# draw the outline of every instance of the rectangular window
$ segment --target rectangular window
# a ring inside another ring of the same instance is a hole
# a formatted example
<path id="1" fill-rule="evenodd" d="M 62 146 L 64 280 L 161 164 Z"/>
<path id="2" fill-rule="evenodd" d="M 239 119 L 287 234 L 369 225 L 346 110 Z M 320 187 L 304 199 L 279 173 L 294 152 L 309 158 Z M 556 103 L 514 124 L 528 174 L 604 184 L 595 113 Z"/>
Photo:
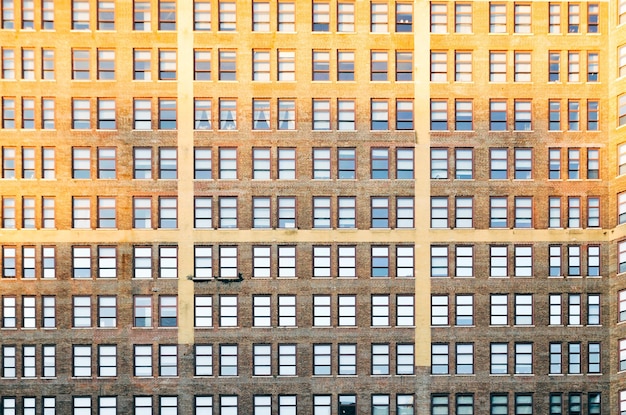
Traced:
<path id="1" fill-rule="evenodd" d="M 330 4 L 327 2 L 318 1 L 314 1 L 312 5 L 313 22 L 313 26 L 312 28 L 313 32 L 328 32 L 330 28 Z"/>
<path id="2" fill-rule="evenodd" d="M 491 294 L 490 299 L 490 325 L 495 326 L 504 326 L 508 325 L 508 294 Z"/>
<path id="3" fill-rule="evenodd" d="M 515 21 L 514 30 L 515 33 L 531 33 L 531 4 L 515 4 L 514 9 L 514 17 Z"/>
<path id="4" fill-rule="evenodd" d="M 254 1 L 253 3 L 252 30 L 260 32 L 269 32 L 270 28 L 270 3 L 268 2 Z"/>
<path id="5" fill-rule="evenodd" d="M 337 81 L 354 81 L 354 51 L 337 51 Z"/>
<path id="6" fill-rule="evenodd" d="M 164 377 L 174 377 L 178 375 L 178 351 L 176 345 L 159 345 L 159 376 Z"/>
<path id="7" fill-rule="evenodd" d="M 588 52 L 587 57 L 587 82 L 598 82 L 599 66 L 599 52 Z"/>
<path id="8" fill-rule="evenodd" d="M 371 70 L 370 81 L 388 81 L 388 51 L 371 51 Z"/>
<path id="9" fill-rule="evenodd" d="M 212 229 L 212 197 L 194 197 L 194 227 L 198 229 Z"/>
<path id="10" fill-rule="evenodd" d="M 549 361 L 550 365 L 549 370 L 549 374 L 562 374 L 562 347 L 561 343 L 550 343 L 549 348 Z"/>
<path id="11" fill-rule="evenodd" d="M 507 101 L 490 100 L 490 131 L 506 131 L 507 127 Z M 520 122 L 524 122 L 521 119 Z M 522 109 L 520 107 L 520 112 Z"/>
<path id="12" fill-rule="evenodd" d="M 151 50 L 133 49 L 133 80 L 144 80 L 148 81 L 152 79 L 151 72 Z"/>
<path id="13" fill-rule="evenodd" d="M 455 53 L 455 82 L 472 82 L 472 51 L 465 51 L 461 52 L 457 51 Z"/>
<path id="14" fill-rule="evenodd" d="M 448 130 L 448 104 L 446 100 L 435 100 L 431 99 L 430 104 L 430 130 L 437 131 L 444 131 Z"/>
<path id="15" fill-rule="evenodd" d="M 448 246 L 431 246 L 431 277 L 449 277 Z"/>
<path id="16" fill-rule="evenodd" d="M 278 327 L 296 327 L 296 295 L 278 295 Z"/>
<path id="17" fill-rule="evenodd" d="M 449 374 L 449 344 L 431 344 L 431 373 L 434 375 L 444 375 Z"/>
<path id="18" fill-rule="evenodd" d="M 473 228 L 473 197 L 457 197 L 455 200 L 455 228 Z"/>
<path id="19" fill-rule="evenodd" d="M 515 100 L 514 104 L 515 130 L 522 131 L 530 131 L 532 128 L 531 122 L 532 116 L 531 101 Z"/>
<path id="20" fill-rule="evenodd" d="M 212 256 L 212 246 L 194 246 L 194 271 L 195 269 L 194 277 L 204 279 L 213 277 Z"/>
<path id="21" fill-rule="evenodd" d="M 269 197 L 252 197 L 253 222 L 252 227 L 255 228 L 263 228 L 267 229 L 271 227 L 271 201 Z"/>
<path id="22" fill-rule="evenodd" d="M 312 71 L 313 69 L 312 78 L 313 81 L 330 81 L 330 51 L 313 50 L 312 59 Z"/>
<path id="23" fill-rule="evenodd" d="M 51 197 L 42 197 L 42 228 L 47 229 L 55 229 L 55 198 Z"/>
<path id="24" fill-rule="evenodd" d="M 404 3 L 396 2 L 396 23 L 395 28 L 396 32 L 404 33 L 413 31 L 413 3 Z"/>
<path id="25" fill-rule="evenodd" d="M 294 2 L 280 0 L 278 3 L 278 32 L 295 32 L 295 6 Z"/>
<path id="26" fill-rule="evenodd" d="M 134 0 L 133 25 L 133 30 L 140 31 L 151 31 L 151 6 L 150 1 L 142 0 Z"/>
<path id="27" fill-rule="evenodd" d="M 594 245 L 589 245 L 587 249 L 587 276 L 600 276 L 600 246 Z"/>
<path id="28" fill-rule="evenodd" d="M 489 20 L 490 24 L 489 31 L 491 33 L 506 33 L 507 31 L 506 4 L 502 3 L 490 3 L 489 8 Z"/>
<path id="29" fill-rule="evenodd" d="M 448 179 L 448 148 L 431 148 L 431 179 Z"/>
<path id="30" fill-rule="evenodd" d="M 330 197 L 313 197 L 313 201 L 312 205 L 313 211 L 313 219 L 312 228 L 330 228 L 331 224 L 331 201 Z"/>
<path id="31" fill-rule="evenodd" d="M 355 6 L 353 2 L 338 2 L 337 7 L 337 32 L 354 32 L 355 16 Z"/>
<path id="32" fill-rule="evenodd" d="M 533 226 L 532 216 L 533 212 L 533 201 L 531 197 L 515 197 L 514 200 L 515 217 L 514 226 L 517 228 L 532 228 Z"/>
<path id="33" fill-rule="evenodd" d="M 338 326 L 356 326 L 356 295 L 338 295 Z"/>
<path id="34" fill-rule="evenodd" d="M 240 277 L 238 270 L 238 248 L 235 246 L 220 246 L 219 251 L 219 270 L 220 274 L 219 275 L 220 278 L 236 278 Z"/>
<path id="35" fill-rule="evenodd" d="M 278 63 L 278 81 L 295 81 L 295 51 L 289 50 L 280 49 L 277 51 Z M 283 129 L 289 129 L 288 127 Z"/>
<path id="36" fill-rule="evenodd" d="M 211 31 L 211 2 L 204 0 L 194 0 L 194 30 L 201 31 Z"/>
<path id="37" fill-rule="evenodd" d="M 112 229 L 116 228 L 116 199 L 112 198 L 98 197 L 98 228 L 108 228 Z"/>
<path id="38" fill-rule="evenodd" d="M 278 228 L 283 228 L 296 229 L 296 197 L 278 197 L 277 204 L 277 214 Z"/>
<path id="39" fill-rule="evenodd" d="M 147 229 L 152 228 L 151 209 L 152 202 L 150 198 L 133 198 L 133 228 L 143 229 Z"/>
<path id="40" fill-rule="evenodd" d="M 272 362 L 271 349 L 271 344 L 253 344 L 253 376 L 270 376 L 272 373 L 271 360 Z M 255 410 L 257 409 L 256 404 L 258 404 L 258 395 L 255 399 Z"/>
<path id="41" fill-rule="evenodd" d="M 379 100 L 371 99 L 371 112 L 370 116 L 371 122 L 371 130 L 389 130 L 389 104 L 387 100 Z M 412 113 L 411 115 L 411 121 L 412 119 Z"/>
<path id="42" fill-rule="evenodd" d="M 471 343 L 456 343 L 456 375 L 469 375 L 474 373 L 474 345 Z"/>
<path id="43" fill-rule="evenodd" d="M 91 361 L 92 355 L 92 351 L 91 346 L 87 345 L 75 345 L 72 347 L 73 353 L 73 368 L 72 377 L 91 377 L 92 375 Z"/>
<path id="44" fill-rule="evenodd" d="M 549 299 L 549 325 L 562 325 L 562 299 L 561 294 L 550 294 Z"/>
<path id="45" fill-rule="evenodd" d="M 237 17 L 236 2 L 227 1 L 219 0 L 219 31 L 235 31 L 236 29 Z"/>
<path id="46" fill-rule="evenodd" d="M 136 130 L 148 130 L 152 129 L 152 105 L 150 99 L 134 99 L 134 105 L 133 111 L 134 121 L 133 128 Z"/>
<path id="47" fill-rule="evenodd" d="M 331 277 L 331 251 L 329 246 L 313 246 L 313 277 L 327 278 Z"/>
<path id="48" fill-rule="evenodd" d="M 271 327 L 271 297 L 266 295 L 252 295 L 253 319 L 252 323 L 253 327 Z"/>
<path id="49" fill-rule="evenodd" d="M 455 100 L 455 129 L 458 131 L 469 131 L 473 130 L 473 102 L 470 100 Z"/>
<path id="50" fill-rule="evenodd" d="M 390 327 L 390 305 L 389 303 L 390 299 L 388 295 L 371 295 L 371 327 Z M 431 308 L 432 312 L 432 321 L 439 322 L 439 319 L 435 317 L 435 313 L 440 311 L 436 303 L 439 299 L 437 296 L 432 296 Z M 432 323 L 432 325 L 441 325 Z M 447 312 L 447 305 L 446 310 Z"/>
<path id="51" fill-rule="evenodd" d="M 199 81 L 211 81 L 211 50 L 198 49 L 194 49 L 194 80 Z"/>
<path id="52" fill-rule="evenodd" d="M 568 82 L 580 82 L 580 52 L 568 52 Z"/>
<path id="53" fill-rule="evenodd" d="M 195 367 L 194 376 L 213 376 L 213 345 L 207 345 L 195 344 Z M 196 403 L 198 402 L 198 398 L 196 398 Z"/>
<path id="54" fill-rule="evenodd" d="M 430 33 L 448 33 L 447 22 L 447 4 L 430 3 Z"/>
<path id="55" fill-rule="evenodd" d="M 237 58 L 236 54 L 236 50 L 227 50 L 219 49 L 219 81 L 236 81 L 236 68 L 237 64 L 236 62 Z"/>
<path id="56" fill-rule="evenodd" d="M 580 4 L 574 3 L 570 3 L 568 6 L 568 33 L 579 33 L 580 29 Z"/>
<path id="57" fill-rule="evenodd" d="M 396 81 L 400 82 L 405 81 L 413 81 L 413 51 L 396 51 Z"/>
<path id="58" fill-rule="evenodd" d="M 97 79 L 102 80 L 111 80 L 115 79 L 115 50 L 108 50 L 98 49 L 97 54 Z"/>
<path id="59" fill-rule="evenodd" d="M 389 344 L 379 344 L 373 343 L 371 346 L 371 375 L 390 375 L 390 348 Z"/>
<path id="60" fill-rule="evenodd" d="M 159 3 L 159 30 L 168 31 L 176 30 L 176 4 L 175 2 L 160 0 Z"/>
<path id="61" fill-rule="evenodd" d="M 194 179 L 203 179 L 207 180 L 212 178 L 212 150 L 209 148 L 202 147 L 198 147 L 194 149 Z M 135 156 L 135 164 L 137 162 Z"/>
<path id="62" fill-rule="evenodd" d="M 177 198 L 165 197 L 159 197 L 159 228 L 164 229 L 173 229 L 177 228 Z"/>
<path id="63" fill-rule="evenodd" d="M 396 327 L 411 327 L 415 325 L 415 300 L 413 295 L 396 295 Z"/>
<path id="64" fill-rule="evenodd" d="M 177 101 L 174 99 L 159 99 L 158 106 L 159 104 L 159 113 L 158 128 L 161 130 L 175 130 L 177 127 Z"/>
<path id="65" fill-rule="evenodd" d="M 472 15 L 472 4 L 465 4 L 456 2 L 455 5 L 455 33 L 472 33 L 473 16 Z"/>
<path id="66" fill-rule="evenodd" d="M 531 52 L 522 52 L 514 51 L 514 82 L 531 82 Z M 516 4 L 516 9 L 518 6 Z M 530 8 L 530 5 L 527 6 Z"/>
<path id="67" fill-rule="evenodd" d="M 331 344 L 313 344 L 313 376 L 327 376 L 331 375 Z M 330 401 L 329 403 L 329 412 L 330 410 Z"/>
<path id="68" fill-rule="evenodd" d="M 599 101 L 593 100 L 587 100 L 587 131 L 599 131 Z"/>
<path id="69" fill-rule="evenodd" d="M 237 130 L 237 101 L 232 99 L 219 99 L 219 130 Z"/>
<path id="70" fill-rule="evenodd" d="M 72 0 L 72 30 L 90 30 L 90 5 L 89 1 L 83 0 Z"/>
<path id="71" fill-rule="evenodd" d="M 253 81 L 270 81 L 270 52 L 267 50 L 253 50 Z"/>
<path id="72" fill-rule="evenodd" d="M 560 26 L 561 22 L 561 4 L 557 3 L 549 3 L 549 33 L 561 33 L 561 28 Z"/>
<path id="73" fill-rule="evenodd" d="M 569 294 L 568 299 L 568 325 L 572 326 L 579 326 L 582 324 L 581 317 L 581 309 L 582 311 L 581 302 L 581 294 Z"/>
<path id="74" fill-rule="evenodd" d="M 430 72 L 430 82 L 447 82 L 447 51 L 431 51 Z"/>
<path id="75" fill-rule="evenodd" d="M 318 327 L 327 327 L 331 326 L 331 300 L 330 295 L 313 295 L 313 326 Z"/>
<path id="76" fill-rule="evenodd" d="M 220 327 L 238 327 L 237 307 L 238 309 L 238 299 L 236 295 L 221 295 L 219 298 L 219 308 L 220 306 L 219 315 Z"/>
<path id="77" fill-rule="evenodd" d="M 557 245 L 551 245 L 549 248 L 549 277 L 557 277 L 562 276 L 561 263 L 562 259 L 561 258 L 561 247 Z"/>
<path id="78" fill-rule="evenodd" d="M 389 198 L 385 197 L 371 197 L 371 228 L 389 228 Z"/>
<path id="79" fill-rule="evenodd" d="M 533 294 L 515 294 L 514 299 L 515 303 L 514 316 L 514 325 L 533 325 Z"/>
<path id="80" fill-rule="evenodd" d="M 490 374 L 508 374 L 508 343 L 490 343 L 490 353 L 491 359 L 490 370 Z M 509 413 L 506 410 L 499 413 Z M 492 408 L 493 410 L 493 395 L 492 397 Z M 492 414 L 496 414 L 499 412 L 493 412 L 492 410 Z"/>
<path id="81" fill-rule="evenodd" d="M 145 377 L 153 375 L 152 364 L 152 345 L 134 345 L 134 376 L 139 377 Z M 138 397 L 135 397 L 135 404 L 137 408 Z M 146 403 L 142 406 L 145 407 Z"/>
<path id="82" fill-rule="evenodd" d="M 387 3 L 383 3 L 371 2 L 371 23 L 370 32 L 375 33 L 384 33 L 388 32 L 388 7 Z"/>
<path id="83" fill-rule="evenodd" d="M 568 374 L 578 374 L 582 373 L 581 362 L 581 343 L 577 342 L 568 344 Z M 572 403 L 570 400 L 570 413 L 572 413 Z"/>

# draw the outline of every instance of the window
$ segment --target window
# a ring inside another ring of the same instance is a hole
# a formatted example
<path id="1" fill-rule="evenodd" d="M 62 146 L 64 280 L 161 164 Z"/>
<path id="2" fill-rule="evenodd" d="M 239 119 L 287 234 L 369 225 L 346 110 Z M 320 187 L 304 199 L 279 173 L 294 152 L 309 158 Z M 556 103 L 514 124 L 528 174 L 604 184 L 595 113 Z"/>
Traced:
<path id="1" fill-rule="evenodd" d="M 389 199 L 386 197 L 371 197 L 371 228 L 389 228 Z"/>
<path id="2" fill-rule="evenodd" d="M 447 51 L 431 51 L 430 74 L 430 82 L 447 82 Z"/>
<path id="3" fill-rule="evenodd" d="M 194 325 L 196 328 L 203 327 L 212 327 L 213 325 L 212 318 L 213 304 L 211 296 L 196 295 L 194 298 L 195 305 L 194 303 Z"/>
<path id="4" fill-rule="evenodd" d="M 490 100 L 490 130 L 495 131 L 506 131 L 507 127 L 507 101 Z M 521 124 L 523 122 L 520 118 Z M 528 112 L 527 115 L 531 115 Z"/>
<path id="5" fill-rule="evenodd" d="M 580 197 L 568 197 L 568 227 L 573 228 L 579 228 L 581 225 L 580 216 L 581 218 L 581 201 Z"/>
<path id="6" fill-rule="evenodd" d="M 219 31 L 235 31 L 237 19 L 236 18 L 236 2 L 225 1 L 219 0 Z"/>
<path id="7" fill-rule="evenodd" d="M 22 278 L 25 279 L 35 278 L 36 276 L 35 272 L 36 268 L 35 255 L 35 247 L 28 247 L 24 246 L 22 249 Z"/>
<path id="8" fill-rule="evenodd" d="M 177 50 L 165 50 L 159 49 L 159 80 L 176 80 L 177 62 Z"/>
<path id="9" fill-rule="evenodd" d="M 220 272 L 219 277 L 224 278 L 235 278 L 239 277 L 238 268 L 238 250 L 236 246 L 220 246 L 219 253 L 219 262 Z"/>
<path id="10" fill-rule="evenodd" d="M 252 201 L 253 219 L 252 228 L 264 228 L 266 229 L 271 227 L 271 218 L 270 213 L 271 203 L 269 197 L 253 197 Z"/>
<path id="11" fill-rule="evenodd" d="M 350 2 L 339 2 L 337 5 L 337 32 L 354 32 L 355 15 L 355 7 L 354 3 Z"/>
<path id="12" fill-rule="evenodd" d="M 587 276 L 600 276 L 600 247 L 596 245 L 589 245 L 587 249 Z"/>
<path id="13" fill-rule="evenodd" d="M 213 345 L 205 345 L 195 344 L 195 369 L 194 376 L 213 376 Z"/>
<path id="14" fill-rule="evenodd" d="M 254 344 L 253 347 L 253 376 L 269 376 L 272 374 L 271 363 L 271 344 Z M 257 400 L 255 398 L 255 403 Z"/>
<path id="15" fill-rule="evenodd" d="M 471 343 L 456 343 L 456 375 L 468 375 L 474 373 L 474 345 Z"/>
<path id="16" fill-rule="evenodd" d="M 431 246 L 431 277 L 449 277 L 448 246 Z"/>
<path id="17" fill-rule="evenodd" d="M 561 5 L 558 3 L 549 3 L 549 33 L 561 33 L 560 25 L 561 21 L 560 15 L 561 11 Z"/>
<path id="18" fill-rule="evenodd" d="M 357 375 L 356 363 L 357 365 L 356 348 L 356 344 L 338 344 L 338 375 Z"/>
<path id="19" fill-rule="evenodd" d="M 448 130 L 448 118 L 447 109 L 448 105 L 446 100 L 430 100 L 430 109 L 431 113 L 430 118 L 430 129 L 434 131 L 443 131 Z"/>
<path id="20" fill-rule="evenodd" d="M 373 343 L 371 346 L 371 375 L 390 375 L 389 362 L 389 355 L 390 351 L 389 344 L 379 344 Z"/>
<path id="21" fill-rule="evenodd" d="M 134 117 L 134 123 L 133 128 L 136 130 L 150 130 L 152 127 L 152 111 L 151 107 L 152 105 L 150 99 L 134 99 L 134 109 L 133 113 Z"/>
<path id="22" fill-rule="evenodd" d="M 134 0 L 134 10 L 133 15 L 134 19 L 133 26 L 133 30 L 140 31 L 151 31 L 151 6 L 150 1 L 140 0 Z"/>
<path id="23" fill-rule="evenodd" d="M 388 295 L 371 295 L 371 327 L 390 327 L 390 306 L 389 302 L 390 300 Z M 431 307 L 435 307 L 434 305 Z"/>
<path id="24" fill-rule="evenodd" d="M 211 50 L 194 49 L 194 80 L 199 81 L 211 81 Z"/>
<path id="25" fill-rule="evenodd" d="M 388 51 L 371 51 L 371 74 L 370 81 L 388 81 Z"/>
<path id="26" fill-rule="evenodd" d="M 515 100 L 514 106 L 515 112 L 515 130 L 522 131 L 531 131 L 531 116 L 532 118 L 531 102 L 529 101 Z"/>
<path id="27" fill-rule="evenodd" d="M 562 374 L 562 347 L 561 343 L 550 343 L 549 348 L 549 359 L 550 365 L 549 370 L 549 374 Z"/>
<path id="28" fill-rule="evenodd" d="M 177 246 L 159 246 L 159 278 L 178 278 L 177 271 L 177 261 L 178 263 L 177 257 L 178 253 Z"/>
<path id="29" fill-rule="evenodd" d="M 237 179 L 237 148 L 219 148 L 219 179 Z"/>
<path id="30" fill-rule="evenodd" d="M 515 21 L 514 32 L 517 33 L 531 33 L 531 4 L 515 4 L 514 9 L 514 17 Z"/>
<path id="31" fill-rule="evenodd" d="M 16 229 L 16 222 L 15 218 L 16 213 L 15 208 L 15 198 L 11 197 L 2 197 L 2 216 L 3 214 L 2 223 L 2 227 L 9 229 Z"/>
<path id="32" fill-rule="evenodd" d="M 296 327 L 296 295 L 278 295 L 278 327 Z"/>
<path id="33" fill-rule="evenodd" d="M 337 148 L 338 168 L 338 179 L 356 179 L 356 149 L 352 148 Z"/>
<path id="34" fill-rule="evenodd" d="M 203 31 L 211 31 L 211 2 L 202 0 L 194 0 L 194 30 Z"/>
<path id="35" fill-rule="evenodd" d="M 618 96 L 618 126 L 621 126 L 626 124 L 626 94 L 623 94 Z"/>
<path id="36" fill-rule="evenodd" d="M 253 50 L 253 81 L 270 81 L 270 52 L 267 50 Z M 268 102 L 268 112 L 269 110 L 269 100 Z M 269 121 L 269 116 L 267 118 Z"/>
<path id="37" fill-rule="evenodd" d="M 370 32 L 374 33 L 381 32 L 388 32 L 388 5 L 385 3 L 381 3 L 371 2 L 371 23 Z"/>
<path id="38" fill-rule="evenodd" d="M 331 374 L 331 344 L 313 344 L 313 376 L 325 375 L 327 376 Z"/>
<path id="39" fill-rule="evenodd" d="M 490 33 L 507 33 L 506 8 L 506 4 L 500 3 L 490 3 L 489 8 Z"/>
<path id="40" fill-rule="evenodd" d="M 72 377 L 91 377 L 92 375 L 91 363 L 92 351 L 91 346 L 87 345 L 74 345 L 72 349 L 73 349 L 73 368 Z"/>
<path id="41" fill-rule="evenodd" d="M 579 33 L 580 25 L 580 4 L 570 3 L 568 6 L 568 33 Z"/>
<path id="42" fill-rule="evenodd" d="M 458 131 L 469 131 L 473 130 L 473 102 L 470 100 L 455 100 L 455 129 Z"/>
<path id="43" fill-rule="evenodd" d="M 580 102 L 577 100 L 568 100 L 568 130 L 573 131 L 580 131 Z"/>
<path id="44" fill-rule="evenodd" d="M 568 82 L 580 82 L 580 52 L 568 52 Z"/>
<path id="45" fill-rule="evenodd" d="M 22 229 L 35 229 L 35 197 L 22 197 Z"/>
<path id="46" fill-rule="evenodd" d="M 575 342 L 568 344 L 568 374 L 581 374 L 581 343 Z M 572 408 L 572 402 L 570 402 L 570 413 Z"/>
<path id="47" fill-rule="evenodd" d="M 313 130 L 330 130 L 330 101 L 325 99 L 313 99 Z"/>
<path id="48" fill-rule="evenodd" d="M 41 129 L 55 129 L 55 100 L 52 98 L 42 98 L 41 121 Z M 45 168 L 48 166 L 44 162 L 44 171 L 49 170 Z M 49 178 L 48 176 L 43 178 Z M 44 147 L 44 151 L 46 150 Z"/>
<path id="49" fill-rule="evenodd" d="M 456 277 L 473 277 L 473 246 L 456 246 Z"/>
<path id="50" fill-rule="evenodd" d="M 98 197 L 98 228 L 109 228 L 111 229 L 116 228 L 116 199 L 114 198 Z"/>
<path id="51" fill-rule="evenodd" d="M 212 179 L 212 150 L 209 148 L 205 148 L 201 147 L 194 149 L 194 179 Z M 137 163 L 136 157 L 134 162 Z"/>
<path id="52" fill-rule="evenodd" d="M 91 405 L 91 397 L 78 397 L 74 396 L 73 399 L 73 415 L 85 415 L 91 413 L 92 410 Z"/>
<path id="53" fill-rule="evenodd" d="M 175 130 L 177 127 L 177 101 L 172 99 L 159 99 L 159 121 L 158 128 L 162 130 Z"/>
<path id="54" fill-rule="evenodd" d="M 389 130 L 389 104 L 387 100 L 381 100 L 371 99 L 371 130 Z M 412 109 L 410 112 L 411 123 L 412 125 Z M 404 114 L 400 114 L 401 118 Z M 402 122 L 401 119 L 397 122 Z M 408 116 L 405 113 L 404 116 Z"/>
<path id="55" fill-rule="evenodd" d="M 90 2 L 83 0 L 72 0 L 72 30 L 90 30 Z"/>
<path id="56" fill-rule="evenodd" d="M 327 327 L 331 326 L 331 299 L 329 295 L 313 295 L 313 326 L 318 327 Z"/>
<path id="57" fill-rule="evenodd" d="M 395 28 L 396 32 L 404 33 L 413 31 L 413 7 L 412 3 L 404 3 L 396 2 L 396 23 Z"/>
<path id="58" fill-rule="evenodd" d="M 134 327 L 152 327 L 152 301 L 151 297 L 147 296 L 136 296 L 133 298 L 134 304 Z"/>
<path id="59" fill-rule="evenodd" d="M 194 227 L 198 229 L 212 229 L 212 197 L 194 197 Z"/>
<path id="60" fill-rule="evenodd" d="M 219 49 L 219 81 L 236 81 L 236 50 L 227 50 Z"/>
<path id="61" fill-rule="evenodd" d="M 282 0 L 278 2 L 278 32 L 295 32 L 295 4 L 290 1 L 282 1 Z"/>
<path id="62" fill-rule="evenodd" d="M 533 208 L 532 197 L 514 197 L 515 209 L 515 219 L 514 226 L 517 228 L 532 228 L 533 226 L 532 218 Z"/>
<path id="63" fill-rule="evenodd" d="M 449 409 L 449 399 L 448 395 L 438 394 L 431 394 L 431 414 L 444 414 L 448 413 Z M 413 412 L 413 408 L 411 405 L 411 415 Z"/>
<path id="64" fill-rule="evenodd" d="M 98 19 L 98 30 L 115 30 L 115 4 L 113 1 L 103 0 L 99 0 L 97 5 L 98 7 L 97 17 Z"/>
<path id="65" fill-rule="evenodd" d="M 533 257 L 532 246 L 525 246 L 515 245 L 514 250 L 514 258 L 515 262 L 514 267 L 514 277 L 529 277 L 529 278 L 533 276 L 533 271 L 532 267 L 533 263 Z"/>
<path id="66" fill-rule="evenodd" d="M 581 294 L 569 294 L 568 299 L 568 325 L 580 326 L 582 324 L 581 319 Z"/>
<path id="67" fill-rule="evenodd" d="M 356 130 L 355 125 L 356 125 L 355 120 L 356 117 L 355 112 L 355 100 L 338 100 L 337 105 L 337 129 L 345 131 L 352 131 Z"/>
<path id="68" fill-rule="evenodd" d="M 238 305 L 237 301 L 238 299 L 236 295 L 223 295 L 219 297 L 220 303 L 220 312 L 219 316 L 220 320 L 220 327 L 237 327 L 238 323 L 237 312 Z"/>
<path id="69" fill-rule="evenodd" d="M 600 199 L 596 197 L 588 197 L 587 202 L 587 227 L 600 227 L 599 217 L 600 219 Z"/>
<path id="70" fill-rule="evenodd" d="M 271 327 L 271 311 L 270 302 L 271 298 L 269 296 L 261 295 L 253 295 L 253 321 L 252 323 L 253 327 Z"/>
<path id="71" fill-rule="evenodd" d="M 561 294 L 549 294 L 549 325 L 562 325 L 562 303 Z"/>
<path id="72" fill-rule="evenodd" d="M 6 48 L 2 48 L 2 79 L 15 79 L 15 53 L 13 49 Z"/>
<path id="73" fill-rule="evenodd" d="M 515 302 L 515 312 L 514 325 L 533 325 L 533 294 L 515 294 L 514 298 Z"/>
<path id="74" fill-rule="evenodd" d="M 600 351 L 600 343 L 596 342 L 588 342 L 588 360 L 587 358 L 588 365 L 587 372 L 591 374 L 592 373 L 597 374 L 601 373 L 601 367 L 600 360 L 601 356 Z"/>
<path id="75" fill-rule="evenodd" d="M 313 50 L 312 60 L 312 66 L 313 70 L 312 79 L 314 81 L 330 81 L 330 52 L 328 51 Z"/>
<path id="76" fill-rule="evenodd" d="M 117 323 L 117 300 L 115 296 L 99 296 L 98 299 L 98 327 L 102 327 L 111 328 L 116 327 Z"/>
<path id="77" fill-rule="evenodd" d="M 176 345 L 159 345 L 159 376 L 166 377 L 174 377 L 178 375 L 178 351 Z"/>
<path id="78" fill-rule="evenodd" d="M 113 345 L 98 345 L 98 377 L 113 377 L 117 376 L 117 346 Z"/>
<path id="79" fill-rule="evenodd" d="M 531 52 L 520 52 L 516 51 L 514 54 L 514 82 L 531 82 Z M 518 7 L 518 5 L 515 6 Z"/>
<path id="80" fill-rule="evenodd" d="M 472 33 L 472 4 L 455 3 L 455 33 Z"/>
<path id="81" fill-rule="evenodd" d="M 278 197 L 277 203 L 278 207 L 278 228 L 289 228 L 291 229 L 296 228 L 296 197 Z"/>
<path id="82" fill-rule="evenodd" d="M 102 80 L 111 80 L 115 79 L 115 50 L 105 50 L 99 49 L 97 56 L 97 66 L 98 70 L 97 75 L 97 79 Z"/>
<path id="83" fill-rule="evenodd" d="M 599 131 L 599 101 L 591 100 L 587 100 L 587 130 L 592 131 Z"/>
<path id="84" fill-rule="evenodd" d="M 490 305 L 490 325 L 494 326 L 501 325 L 508 325 L 508 294 L 492 294 L 490 297 L 491 304 Z"/>
<path id="85" fill-rule="evenodd" d="M 72 99 L 72 129 L 90 129 L 91 125 L 90 114 L 91 109 L 90 99 Z M 13 127 L 6 127 L 6 124 L 4 128 L 15 128 Z"/>
<path id="86" fill-rule="evenodd" d="M 331 218 L 331 202 L 330 197 L 313 197 L 313 221 L 312 228 L 330 228 Z"/>
<path id="87" fill-rule="evenodd" d="M 431 373 L 434 375 L 444 375 L 449 374 L 449 344 L 431 344 Z"/>
<path id="88" fill-rule="evenodd" d="M 150 198 L 133 198 L 133 228 L 152 228 L 151 215 L 151 206 L 152 202 Z"/>
<path id="89" fill-rule="evenodd" d="M 431 326 L 449 326 L 449 313 L 448 308 L 449 304 L 449 300 L 447 295 L 431 295 Z"/>
<path id="90" fill-rule="evenodd" d="M 455 228 L 469 228 L 473 227 L 473 198 L 469 197 L 458 197 L 455 199 L 456 205 L 456 213 Z"/>
<path id="91" fill-rule="evenodd" d="M 133 54 L 133 80 L 145 80 L 147 81 L 152 79 L 151 74 L 151 51 L 149 50 L 134 49 Z"/>
<path id="92" fill-rule="evenodd" d="M 159 327 L 175 327 L 179 324 L 177 322 L 178 312 L 177 313 L 178 306 L 178 300 L 175 296 L 163 295 L 159 297 Z"/>
<path id="93" fill-rule="evenodd" d="M 413 81 L 413 51 L 396 51 L 396 81 L 400 82 L 405 81 Z"/>
<path id="94" fill-rule="evenodd" d="M 508 343 L 490 343 L 490 355 L 491 359 L 490 370 L 490 374 L 508 374 Z M 492 414 L 499 413 L 491 411 Z M 502 413 L 508 413 L 507 411 Z"/>
<path id="95" fill-rule="evenodd" d="M 252 7 L 253 7 L 252 26 L 252 31 L 265 32 L 269 32 L 270 28 L 270 3 L 268 2 L 254 1 Z"/>
<path id="96" fill-rule="evenodd" d="M 455 54 L 455 82 L 472 82 L 472 51 L 466 51 L 462 52 L 456 51 Z"/>
<path id="97" fill-rule="evenodd" d="M 338 295 L 338 326 L 356 326 L 356 295 Z"/>
<path id="98" fill-rule="evenodd" d="M 164 229 L 173 229 L 177 227 L 177 199 L 169 197 L 159 197 L 159 228 Z"/>
<path id="99" fill-rule="evenodd" d="M 312 30 L 315 32 L 328 32 L 330 28 L 330 6 L 328 2 L 314 1 L 312 6 L 313 18 L 313 25 Z"/>
<path id="100" fill-rule="evenodd" d="M 134 376 L 139 377 L 152 376 L 153 373 L 152 368 L 152 345 L 134 345 Z M 137 401 L 139 398 L 135 397 L 135 403 L 137 406 Z M 144 401 L 144 405 L 146 404 Z"/>
<path id="101" fill-rule="evenodd" d="M 430 3 L 430 33 L 448 33 L 447 24 L 447 4 Z"/>
<path id="102" fill-rule="evenodd" d="M 587 55 L 587 82 L 598 82 L 599 64 L 599 56 L 598 52 L 589 52 Z"/>
<path id="103" fill-rule="evenodd" d="M 514 374 L 533 374 L 533 343 L 515 343 L 515 359 Z"/>

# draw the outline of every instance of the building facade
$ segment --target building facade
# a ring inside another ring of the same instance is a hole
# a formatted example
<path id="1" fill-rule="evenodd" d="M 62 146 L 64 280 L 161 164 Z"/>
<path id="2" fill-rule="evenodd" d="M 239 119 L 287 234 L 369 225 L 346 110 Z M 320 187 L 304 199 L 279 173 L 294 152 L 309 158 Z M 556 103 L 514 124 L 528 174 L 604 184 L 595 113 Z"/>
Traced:
<path id="1" fill-rule="evenodd" d="M 293 415 L 368 414 L 626 414 L 626 283 L 620 282 L 626 267 L 626 143 L 622 126 L 626 121 L 626 1 L 551 2 L 541 1 L 306 1 L 200 0 L 176 1 L 3 0 L 1 11 L 0 48 L 1 146 L 0 414 L 216 414 Z"/>

